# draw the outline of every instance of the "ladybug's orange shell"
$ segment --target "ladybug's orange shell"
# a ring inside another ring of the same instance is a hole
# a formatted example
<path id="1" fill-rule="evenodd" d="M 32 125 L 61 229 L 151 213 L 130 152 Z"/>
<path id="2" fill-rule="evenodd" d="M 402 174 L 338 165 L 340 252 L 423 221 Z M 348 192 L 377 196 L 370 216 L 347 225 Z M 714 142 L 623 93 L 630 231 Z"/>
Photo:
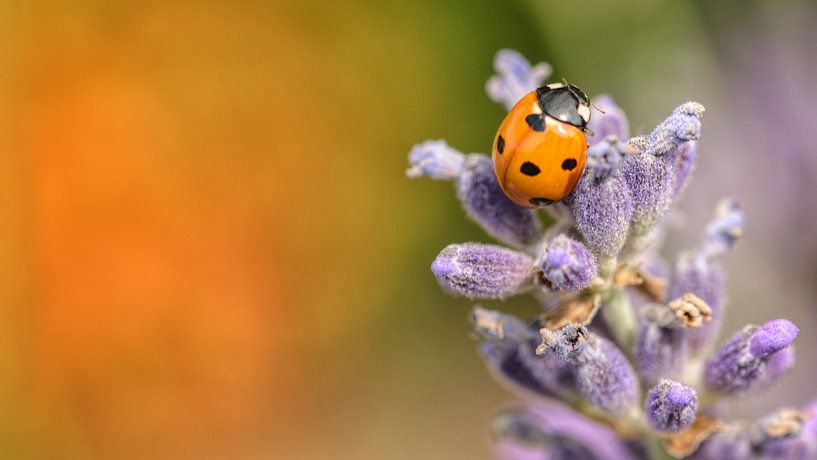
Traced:
<path id="1" fill-rule="evenodd" d="M 571 192 L 579 180 L 583 172 L 586 160 L 587 142 L 584 132 L 579 128 L 551 117 L 544 115 L 545 127 L 544 131 L 534 131 L 526 121 L 526 117 L 532 114 L 542 114 L 542 110 L 538 102 L 536 91 L 526 95 L 512 108 L 499 128 L 493 142 L 492 157 L 496 177 L 503 191 L 513 202 L 523 207 L 538 207 L 530 200 L 539 201 L 548 200 L 554 202 L 561 200 Z M 528 162 L 540 170 L 533 176 L 522 173 L 522 165 Z M 498 150 L 498 142 L 501 135 L 504 146 L 501 154 Z"/>

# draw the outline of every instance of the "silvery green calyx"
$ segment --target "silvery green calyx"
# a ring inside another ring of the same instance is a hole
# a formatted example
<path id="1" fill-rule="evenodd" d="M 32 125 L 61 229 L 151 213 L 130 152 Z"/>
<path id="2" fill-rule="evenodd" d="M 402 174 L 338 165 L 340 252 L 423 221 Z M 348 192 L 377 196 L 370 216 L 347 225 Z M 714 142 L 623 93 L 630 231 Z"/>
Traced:
<path id="1" fill-rule="evenodd" d="M 490 307 L 474 306 L 470 316 L 478 352 L 493 377 L 523 401 L 520 406 L 500 412 L 490 427 L 493 451 L 501 459 L 663 459 L 668 457 L 707 459 L 796 459 L 817 457 L 817 403 L 799 410 L 785 409 L 755 420 L 735 420 L 725 412 L 720 400 L 778 385 L 796 362 L 793 343 L 799 331 L 792 322 L 780 319 L 742 329 L 712 353 L 726 308 L 724 259 L 744 232 L 745 216 L 735 200 L 721 199 L 697 246 L 676 255 L 663 255 L 660 242 L 673 236 L 665 220 L 673 204 L 690 183 L 698 156 L 708 152 L 700 142 L 703 106 L 693 101 L 681 104 L 651 132 L 631 138 L 628 118 L 609 95 L 592 98 L 586 164 L 578 184 L 567 197 L 547 209 L 549 226 L 544 229 L 537 210 L 522 208 L 510 201 L 499 187 L 489 155 L 463 154 L 438 139 L 417 144 L 410 152 L 407 176 L 456 181 L 456 193 L 467 215 L 504 247 L 490 242 L 448 244 L 431 263 L 431 271 L 445 292 L 491 302 L 522 295 L 541 312 L 526 319 Z M 485 85 L 490 98 L 507 109 L 542 84 L 552 71 L 547 64 L 533 65 L 516 51 L 501 50 L 493 63 L 497 73 Z"/>

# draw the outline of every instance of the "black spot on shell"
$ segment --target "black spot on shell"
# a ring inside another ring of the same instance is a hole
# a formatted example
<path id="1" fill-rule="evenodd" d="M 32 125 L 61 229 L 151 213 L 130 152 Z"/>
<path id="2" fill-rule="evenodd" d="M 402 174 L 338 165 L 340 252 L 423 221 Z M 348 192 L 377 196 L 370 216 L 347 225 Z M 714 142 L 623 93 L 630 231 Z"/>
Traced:
<path id="1" fill-rule="evenodd" d="M 504 152 L 505 142 L 504 138 L 500 135 L 498 136 L 497 145 L 497 150 L 500 155 Z"/>
<path id="2" fill-rule="evenodd" d="M 564 160 L 561 165 L 562 169 L 567 171 L 571 171 L 576 168 L 577 164 L 576 160 L 572 158 L 567 158 L 569 159 Z"/>
<path id="3" fill-rule="evenodd" d="M 526 116 L 525 120 L 528 125 L 535 131 L 541 132 L 545 130 L 545 122 L 543 114 L 531 114 Z"/>
<path id="4" fill-rule="evenodd" d="M 540 168 L 536 165 L 530 162 L 525 162 L 520 166 L 520 171 L 524 174 L 528 176 L 536 176 L 541 172 Z"/>
<path id="5" fill-rule="evenodd" d="M 529 200 L 530 203 L 535 206 L 546 206 L 550 205 L 554 203 L 554 201 L 549 199 L 538 197 L 534 197 Z"/>

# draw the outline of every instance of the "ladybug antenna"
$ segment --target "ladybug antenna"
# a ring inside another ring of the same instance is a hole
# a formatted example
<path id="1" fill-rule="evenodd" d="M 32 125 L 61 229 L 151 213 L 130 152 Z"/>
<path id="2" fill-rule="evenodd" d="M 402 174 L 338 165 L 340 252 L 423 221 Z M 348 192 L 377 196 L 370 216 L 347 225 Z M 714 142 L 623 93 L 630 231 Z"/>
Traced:
<path id="1" fill-rule="evenodd" d="M 606 112 L 599 107 L 594 103 L 591 101 L 590 103 L 593 108 L 594 108 L 603 114 L 606 114 Z"/>

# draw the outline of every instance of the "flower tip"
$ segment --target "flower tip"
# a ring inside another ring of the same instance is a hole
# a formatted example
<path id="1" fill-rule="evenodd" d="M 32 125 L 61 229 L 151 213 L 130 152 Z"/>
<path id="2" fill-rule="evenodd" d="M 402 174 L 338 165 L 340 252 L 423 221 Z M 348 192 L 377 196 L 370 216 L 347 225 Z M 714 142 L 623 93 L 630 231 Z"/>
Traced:
<path id="1" fill-rule="evenodd" d="M 771 354 L 788 347 L 794 342 L 798 334 L 799 330 L 795 324 L 790 321 L 783 319 L 766 322 L 753 336 L 750 342 L 750 352 L 755 356 L 765 356 Z"/>
<path id="2" fill-rule="evenodd" d="M 648 422 L 653 429 L 663 432 L 677 432 L 685 429 L 693 423 L 696 417 L 698 399 L 695 390 L 680 383 L 670 380 L 662 380 L 659 384 L 650 390 L 645 403 Z"/>
<path id="3" fill-rule="evenodd" d="M 465 157 L 462 153 L 452 148 L 443 140 L 428 140 L 422 143 L 414 145 L 409 153 L 409 159 L 410 167 L 405 171 L 408 178 L 416 178 L 425 176 L 437 179 L 454 179 L 460 175 L 464 167 Z"/>
<path id="4" fill-rule="evenodd" d="M 434 275 L 439 278 L 449 276 L 456 272 L 457 268 L 453 260 L 441 253 L 436 259 L 432 262 L 431 269 Z"/>
<path id="5" fill-rule="evenodd" d="M 699 117 L 705 112 L 705 108 L 702 104 L 693 101 L 689 101 L 678 108 L 679 111 L 684 113 L 688 115 Z"/>

